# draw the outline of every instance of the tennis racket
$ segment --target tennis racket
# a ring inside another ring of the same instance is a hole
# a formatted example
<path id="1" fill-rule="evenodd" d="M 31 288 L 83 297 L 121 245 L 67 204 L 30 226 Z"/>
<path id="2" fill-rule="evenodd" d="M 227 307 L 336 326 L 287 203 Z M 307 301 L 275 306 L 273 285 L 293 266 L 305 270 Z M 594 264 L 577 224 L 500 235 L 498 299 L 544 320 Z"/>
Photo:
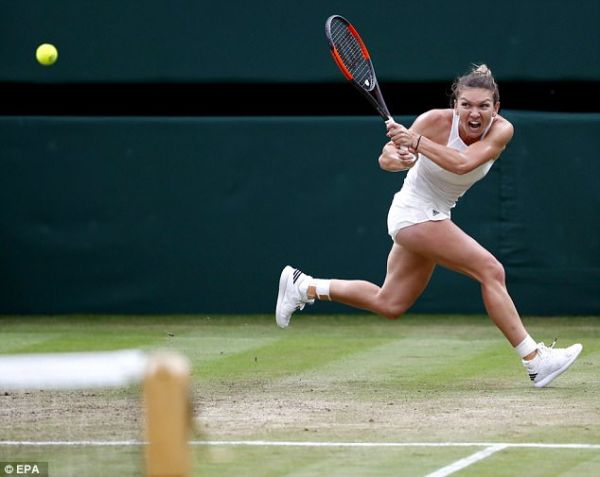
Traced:
<path id="1" fill-rule="evenodd" d="M 339 15 L 332 15 L 326 20 L 325 31 L 331 53 L 335 62 L 344 75 L 368 100 L 386 122 L 393 120 L 386 105 L 378 83 L 370 56 L 364 42 L 355 28 L 348 20 Z"/>

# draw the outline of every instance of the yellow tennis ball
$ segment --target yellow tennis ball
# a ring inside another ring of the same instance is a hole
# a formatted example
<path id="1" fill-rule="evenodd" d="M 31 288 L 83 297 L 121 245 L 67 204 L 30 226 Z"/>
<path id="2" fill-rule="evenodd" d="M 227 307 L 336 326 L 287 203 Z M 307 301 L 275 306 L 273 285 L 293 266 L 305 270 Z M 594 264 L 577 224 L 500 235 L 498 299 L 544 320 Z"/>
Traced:
<path id="1" fill-rule="evenodd" d="M 58 52 L 55 46 L 48 43 L 43 44 L 39 45 L 36 51 L 36 58 L 38 62 L 42 65 L 47 66 L 54 64 L 57 60 L 58 56 Z"/>

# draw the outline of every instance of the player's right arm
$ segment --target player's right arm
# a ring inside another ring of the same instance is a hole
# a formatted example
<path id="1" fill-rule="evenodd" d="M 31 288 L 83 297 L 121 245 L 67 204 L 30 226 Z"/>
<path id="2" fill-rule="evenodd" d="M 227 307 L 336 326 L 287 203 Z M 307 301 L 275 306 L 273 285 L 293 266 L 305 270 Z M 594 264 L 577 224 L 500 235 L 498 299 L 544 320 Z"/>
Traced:
<path id="1" fill-rule="evenodd" d="M 400 149 L 391 141 L 384 146 L 381 154 L 378 160 L 380 167 L 384 170 L 390 172 L 399 172 L 413 167 L 415 163 L 415 155 L 411 153 L 405 148 Z"/>
<path id="2" fill-rule="evenodd" d="M 448 110 L 435 109 L 426 112 L 418 116 L 409 129 L 419 135 L 424 135 L 431 138 L 436 138 L 441 135 L 447 136 L 447 128 L 449 128 L 452 120 L 451 114 L 448 116 Z M 396 172 L 408 169 L 414 166 L 417 156 L 408 151 L 406 147 L 400 147 L 390 140 L 384 147 L 379 159 L 380 168 L 390 172 Z M 388 129 L 394 125 L 404 127 L 393 122 L 388 124 Z"/>

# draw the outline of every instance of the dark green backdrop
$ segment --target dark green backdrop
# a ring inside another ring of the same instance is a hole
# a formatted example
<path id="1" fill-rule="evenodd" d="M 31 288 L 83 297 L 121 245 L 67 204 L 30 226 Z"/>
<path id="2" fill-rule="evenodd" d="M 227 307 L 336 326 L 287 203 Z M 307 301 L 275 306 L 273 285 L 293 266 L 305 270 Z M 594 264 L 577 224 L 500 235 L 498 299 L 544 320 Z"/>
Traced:
<path id="1" fill-rule="evenodd" d="M 280 269 L 289 262 L 315 275 L 383 280 L 390 241 L 386 229 L 387 208 L 404 175 L 379 171 L 376 160 L 386 136 L 378 117 L 66 117 L 0 116 L 0 255 L 0 313 L 121 312 L 125 313 L 272 312 Z M 242 92 L 249 83 L 290 87 L 297 83 L 347 86 L 330 59 L 323 32 L 324 20 L 334 12 L 348 17 L 368 40 L 381 82 L 448 82 L 474 62 L 488 62 L 499 79 L 525 85 L 572 81 L 573 110 L 594 99 L 578 95 L 577 82 L 600 82 L 600 1 L 580 0 L 566 6 L 564 0 L 365 2 L 356 0 L 264 1 L 155 0 L 144 2 L 118 0 L 0 0 L 0 86 L 70 84 L 157 84 L 176 89 L 179 83 L 226 83 Z M 600 112 L 586 107 L 590 114 L 563 114 L 505 111 L 517 128 L 514 141 L 486 179 L 461 200 L 453 218 L 500 258 L 507 268 L 510 289 L 520 310 L 529 313 L 600 313 L 600 195 L 598 191 L 600 136 Z M 414 310 L 426 312 L 482 312 L 477 283 L 440 269 Z M 36 64 L 33 51 L 40 42 L 53 42 L 59 49 L 59 63 L 49 68 Z M 325 303 L 314 310 L 327 313 L 345 308 Z M 95 94 L 93 85 L 84 94 Z"/>
<path id="2" fill-rule="evenodd" d="M 378 168 L 377 157 L 385 138 L 382 122 L 376 117 L 330 118 L 28 118 L 0 117 L 1 168 L 0 251 L 1 255 L 0 312 L 4 313 L 127 312 L 135 313 L 188 312 L 272 312 L 280 269 L 288 262 L 316 275 L 382 281 L 390 242 L 386 229 L 387 208 L 405 173 L 387 174 Z M 453 218 L 501 259 L 507 268 L 510 289 L 520 310 L 529 313 L 598 313 L 600 309 L 600 194 L 598 190 L 600 135 L 600 114 L 547 114 L 506 111 L 506 116 L 516 125 L 516 138 L 489 174 L 459 202 Z M 414 310 L 432 312 L 482 312 L 478 286 L 466 278 L 440 269 Z M 336 305 L 322 304 L 313 310 L 328 313 L 344 309 Z M 412 118 L 398 117 L 408 123 Z"/>
<path id="3" fill-rule="evenodd" d="M 352 0 L 264 1 L 150 0 L 141 2 L 130 0 L 0 0 L 0 79 L 11 81 L 49 82 L 311 82 L 339 80 L 339 74 L 331 61 L 325 44 L 324 25 L 326 18 L 333 13 L 346 16 L 366 38 L 381 81 L 448 81 L 474 62 L 490 62 L 500 80 L 600 80 L 600 3 L 596 0 L 577 0 L 567 5 L 564 0 L 424 0 L 414 1 L 382 0 L 371 2 Z M 59 62 L 52 68 L 42 68 L 34 62 L 34 49 L 41 42 L 53 42 L 59 49 Z"/>

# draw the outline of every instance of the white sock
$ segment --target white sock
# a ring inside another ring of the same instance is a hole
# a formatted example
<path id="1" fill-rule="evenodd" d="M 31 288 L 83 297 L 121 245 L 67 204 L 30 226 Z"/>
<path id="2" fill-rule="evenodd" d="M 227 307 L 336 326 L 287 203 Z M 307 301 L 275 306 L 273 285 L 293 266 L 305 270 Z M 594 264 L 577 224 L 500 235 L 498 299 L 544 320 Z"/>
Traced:
<path id="1" fill-rule="evenodd" d="M 521 343 L 514 347 L 515 350 L 522 360 L 526 356 L 535 351 L 538 347 L 536 342 L 528 334 Z"/>
<path id="2" fill-rule="evenodd" d="M 313 279 L 310 284 L 310 286 L 314 286 L 316 290 L 316 295 L 319 300 L 326 300 L 331 301 L 330 294 L 330 284 L 331 280 L 327 279 Z"/>

